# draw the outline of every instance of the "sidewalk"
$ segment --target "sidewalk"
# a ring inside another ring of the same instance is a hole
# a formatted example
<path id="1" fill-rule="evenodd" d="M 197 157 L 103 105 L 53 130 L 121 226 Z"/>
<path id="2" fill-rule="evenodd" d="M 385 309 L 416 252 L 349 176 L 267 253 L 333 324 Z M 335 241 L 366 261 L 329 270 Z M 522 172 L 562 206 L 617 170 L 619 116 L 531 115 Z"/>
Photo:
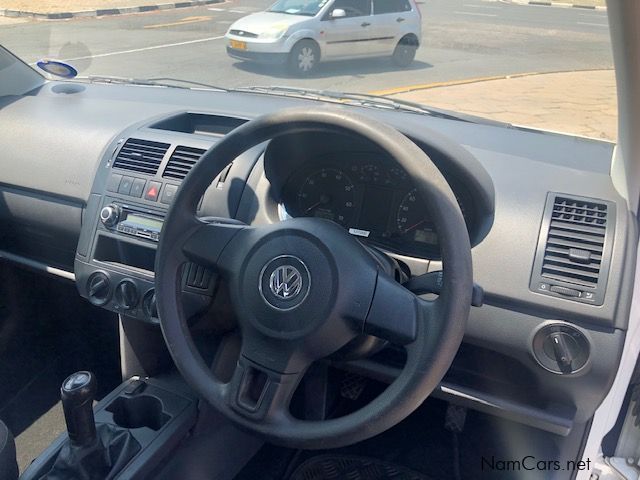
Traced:
<path id="1" fill-rule="evenodd" d="M 23 11 L 28 11 L 36 13 L 49 13 L 72 12 L 100 9 L 107 9 L 123 7 L 130 7 L 148 5 L 152 5 L 164 2 L 153 0 L 49 0 L 0 0 L 0 9 Z"/>
<path id="2" fill-rule="evenodd" d="M 37 0 L 0 0 L 0 16 L 9 17 L 29 17 L 56 20 L 77 17 L 92 17 L 108 15 L 113 15 L 179 8 L 220 3 L 224 0 L 101 0 Z"/>
<path id="3" fill-rule="evenodd" d="M 598 70 L 573 72 L 538 74 L 493 80 L 480 81 L 461 85 L 437 86 L 389 95 L 390 97 L 402 99 L 445 109 L 477 115 L 518 125 L 561 132 L 613 141 L 617 139 L 617 103 L 614 70 Z"/>

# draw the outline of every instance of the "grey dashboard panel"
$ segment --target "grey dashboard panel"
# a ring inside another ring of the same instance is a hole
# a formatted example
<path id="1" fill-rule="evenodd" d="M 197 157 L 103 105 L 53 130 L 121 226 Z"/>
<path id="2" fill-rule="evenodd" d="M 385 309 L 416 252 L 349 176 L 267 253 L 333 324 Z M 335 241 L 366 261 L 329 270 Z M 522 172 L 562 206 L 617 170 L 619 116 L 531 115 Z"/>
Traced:
<path id="1" fill-rule="evenodd" d="M 628 212 L 625 201 L 615 190 L 608 174 L 614 145 L 604 142 L 540 132 L 446 120 L 413 114 L 366 109 L 360 111 L 398 128 L 417 142 L 429 143 L 428 130 L 459 144 L 474 160 L 458 167 L 472 175 L 478 168 L 487 172 L 495 192 L 495 213 L 490 231 L 473 249 L 475 281 L 485 288 L 487 305 L 472 312 L 465 342 L 516 360 L 547 390 L 544 396 L 549 405 L 560 402 L 573 403 L 580 408 L 575 418 L 584 419 L 594 409 L 612 379 L 621 347 L 629 311 L 637 230 L 636 221 Z M 21 205 L 19 212 L 0 200 L 0 226 L 7 225 L 16 214 L 26 237 L 34 226 L 45 234 L 58 249 L 68 250 L 80 237 L 82 228 L 95 228 L 95 216 L 106 178 L 97 172 L 105 168 L 119 139 L 134 135 L 150 135 L 172 143 L 211 145 L 211 137 L 185 132 L 170 132 L 148 128 L 149 124 L 170 116 L 190 112 L 248 119 L 273 110 L 302 105 L 317 106 L 316 102 L 259 95 L 108 85 L 80 85 L 70 89 L 66 83 L 51 82 L 21 98 L 1 99 L 0 128 L 0 194 Z M 616 205 L 615 235 L 609 280 L 603 306 L 596 307 L 534 293 L 528 289 L 548 191 L 610 201 Z M 540 368 L 530 354 L 530 341 L 537 328 L 552 319 L 578 324 L 599 351 L 593 366 L 574 376 L 557 376 Z M 247 184 L 244 193 L 254 199 L 240 211 L 257 221 L 274 221 L 275 204 L 260 166 L 249 173 L 254 163 L 246 161 L 247 170 L 236 181 Z M 222 201 L 215 195 L 204 201 L 211 211 L 233 214 L 238 206 L 238 198 Z M 81 245 L 81 264 L 89 265 L 84 251 L 89 252 L 94 233 L 92 229 Z M 43 216 L 42 201 L 58 214 Z M 0 248 L 9 248 L 0 232 Z M 572 391 L 584 393 L 584 399 L 574 397 Z M 430 269 L 438 269 L 438 262 L 431 262 Z M 148 286 L 154 278 L 147 276 Z"/>
<path id="2" fill-rule="evenodd" d="M 596 324 L 624 326 L 624 320 L 615 321 L 622 276 L 631 253 L 625 247 L 628 238 L 636 234 L 626 216 L 625 202 L 616 192 L 608 175 L 613 145 L 608 143 L 553 134 L 446 120 L 431 117 L 368 109 L 363 109 L 364 113 L 397 126 L 408 135 L 420 141 L 429 142 L 423 135 L 425 128 L 462 145 L 488 173 L 495 188 L 495 221 L 489 234 L 474 249 L 474 269 L 477 282 L 485 287 L 488 301 L 498 304 L 512 304 L 514 308 L 539 310 L 549 315 Z M 311 101 L 251 94 L 251 102 L 246 102 L 246 94 L 90 84 L 77 85 L 74 89 L 60 88 L 65 82 L 51 82 L 0 109 L 0 122 L 8 127 L 0 130 L 0 140 L 4 146 L 0 154 L 1 184 L 7 187 L 22 189 L 82 205 L 87 203 L 96 170 L 109 145 L 127 128 L 182 111 L 195 111 L 248 119 L 273 109 L 302 104 L 317 105 Z M 607 296 L 603 306 L 595 308 L 529 292 L 528 284 L 546 197 L 548 191 L 579 195 L 616 202 L 617 208 L 615 244 Z"/>
<path id="3" fill-rule="evenodd" d="M 624 201 L 616 192 L 608 174 L 613 146 L 607 143 L 553 134 L 452 121 L 411 114 L 362 109 L 367 114 L 397 126 L 411 137 L 428 142 L 428 138 L 420 137 L 426 128 L 459 143 L 472 154 L 489 174 L 495 187 L 495 221 L 489 234 L 473 249 L 476 281 L 485 286 L 488 300 L 497 304 L 513 302 L 514 308 L 539 309 L 549 314 L 590 323 L 624 326 L 624 320 L 615 321 L 622 276 L 630 254 L 626 249 L 627 239 L 636 233 L 630 230 Z M 0 109 L 0 122 L 8 127 L 0 129 L 2 185 L 37 193 L 82 205 L 86 204 L 98 164 L 108 147 L 127 127 L 144 124 L 152 119 L 186 110 L 205 112 L 248 119 L 274 109 L 315 102 L 251 94 L 251 102 L 246 102 L 246 94 L 88 84 L 70 90 L 59 87 L 68 84 L 52 82 Z M 617 206 L 615 243 L 608 294 L 603 306 L 598 308 L 534 294 L 527 289 L 546 196 L 549 191 L 592 197 L 615 202 Z"/>

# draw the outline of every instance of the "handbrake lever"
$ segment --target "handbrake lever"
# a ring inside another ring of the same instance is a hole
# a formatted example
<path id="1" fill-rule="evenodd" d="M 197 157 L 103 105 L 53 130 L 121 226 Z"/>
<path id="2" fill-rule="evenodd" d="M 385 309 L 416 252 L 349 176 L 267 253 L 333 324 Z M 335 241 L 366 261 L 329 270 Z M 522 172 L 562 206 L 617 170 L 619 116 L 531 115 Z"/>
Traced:
<path id="1" fill-rule="evenodd" d="M 440 295 L 443 284 L 443 271 L 433 271 L 417 276 L 411 278 L 402 285 L 413 293 L 419 295 L 431 293 Z M 472 292 L 471 305 L 475 307 L 480 307 L 483 305 L 484 297 L 484 291 L 482 287 L 475 283 L 474 282 Z"/>

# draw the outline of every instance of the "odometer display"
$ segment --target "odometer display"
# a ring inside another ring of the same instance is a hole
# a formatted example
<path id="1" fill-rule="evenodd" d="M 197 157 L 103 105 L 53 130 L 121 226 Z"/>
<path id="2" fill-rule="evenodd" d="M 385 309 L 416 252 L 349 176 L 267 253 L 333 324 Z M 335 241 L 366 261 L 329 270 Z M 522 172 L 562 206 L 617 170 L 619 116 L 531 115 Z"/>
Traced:
<path id="1" fill-rule="evenodd" d="M 325 168 L 312 173 L 305 181 L 298 193 L 298 216 L 325 218 L 335 222 L 347 228 L 353 220 L 355 209 L 355 187 L 352 181 L 342 170 L 335 168 Z"/>

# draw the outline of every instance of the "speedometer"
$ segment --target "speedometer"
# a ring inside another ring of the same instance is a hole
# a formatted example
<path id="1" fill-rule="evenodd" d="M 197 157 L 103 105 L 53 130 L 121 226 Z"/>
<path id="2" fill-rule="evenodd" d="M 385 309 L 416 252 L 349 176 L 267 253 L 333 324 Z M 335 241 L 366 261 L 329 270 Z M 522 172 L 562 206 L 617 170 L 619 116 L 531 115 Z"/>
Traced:
<path id="1" fill-rule="evenodd" d="M 347 227 L 353 220 L 355 209 L 355 188 L 353 182 L 342 170 L 335 168 L 324 168 L 311 174 L 305 181 L 298 193 L 298 216 L 309 216 L 328 219 Z"/>
<path id="2" fill-rule="evenodd" d="M 408 238 L 415 242 L 437 246 L 438 242 L 438 236 L 426 210 L 424 204 L 418 195 L 415 188 L 406 194 L 399 206 L 396 218 L 396 223 L 398 231 L 403 237 Z M 466 222 L 466 214 L 462 204 L 456 196 L 459 205 Z"/>
<path id="3" fill-rule="evenodd" d="M 435 245 L 439 242 L 433 225 L 430 221 L 423 205 L 419 200 L 416 189 L 414 189 L 405 195 L 398 209 L 396 220 L 397 228 L 400 234 L 407 237 L 416 242 Z"/>

